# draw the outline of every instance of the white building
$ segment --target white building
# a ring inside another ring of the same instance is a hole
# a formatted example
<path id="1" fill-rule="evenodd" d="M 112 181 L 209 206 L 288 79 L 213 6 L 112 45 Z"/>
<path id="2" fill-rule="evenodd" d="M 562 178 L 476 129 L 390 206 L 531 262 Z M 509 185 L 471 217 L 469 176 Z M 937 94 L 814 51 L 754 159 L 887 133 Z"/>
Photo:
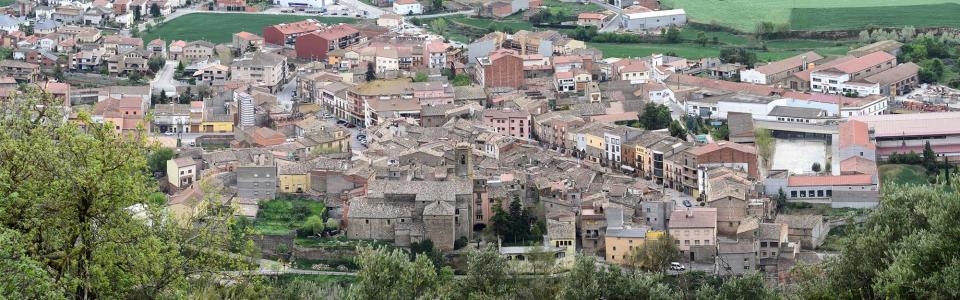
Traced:
<path id="1" fill-rule="evenodd" d="M 810 76 L 811 91 L 820 93 L 837 94 L 844 94 L 855 93 L 859 96 L 874 95 L 880 94 L 880 87 L 878 83 L 868 82 L 865 78 L 892 68 L 897 65 L 896 57 L 888 53 L 882 51 L 869 54 L 865 56 L 841 63 L 826 69 L 813 71 Z"/>
<path id="2" fill-rule="evenodd" d="M 277 0 L 273 2 L 278 6 L 285 7 L 292 7 L 301 8 L 305 7 L 318 8 L 323 8 L 327 6 L 336 4 L 336 0 Z"/>
<path id="3" fill-rule="evenodd" d="M 251 127 L 255 125 L 255 109 L 253 100 L 252 96 L 246 93 L 242 92 L 236 92 L 234 95 L 234 99 L 238 104 L 240 117 L 239 124 L 241 128 Z"/>
<path id="4" fill-rule="evenodd" d="M 629 13 L 624 14 L 622 18 L 622 28 L 629 30 L 656 30 L 673 26 L 680 27 L 686 24 L 687 20 L 684 9 L 667 10 Z"/>
<path id="5" fill-rule="evenodd" d="M 423 12 L 422 5 L 418 1 L 414 0 L 396 0 L 393 4 L 393 10 L 396 14 L 403 15 L 407 15 L 422 14 Z"/>

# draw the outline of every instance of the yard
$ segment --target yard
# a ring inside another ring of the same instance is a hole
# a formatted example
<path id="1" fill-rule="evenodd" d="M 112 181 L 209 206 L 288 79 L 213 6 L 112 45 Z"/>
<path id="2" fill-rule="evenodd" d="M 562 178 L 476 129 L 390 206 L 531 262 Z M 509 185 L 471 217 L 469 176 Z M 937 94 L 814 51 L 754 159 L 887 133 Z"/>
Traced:
<path id="1" fill-rule="evenodd" d="M 326 23 L 355 23 L 358 19 L 338 17 L 323 17 L 288 15 L 245 14 L 241 13 L 193 13 L 176 18 L 153 28 L 150 32 L 144 33 L 143 40 L 148 41 L 159 38 L 168 42 L 174 40 L 183 40 L 187 41 L 204 40 L 217 44 L 231 42 L 233 33 L 245 31 L 261 35 L 264 27 L 277 24 L 295 22 L 311 18 Z"/>
<path id="2" fill-rule="evenodd" d="M 937 9 L 932 7 L 918 7 L 917 5 L 952 3 L 960 3 L 960 0 L 909 0 L 887 1 L 863 0 L 766 0 L 762 1 L 750 0 L 663 0 L 663 6 L 673 8 L 684 8 L 692 21 L 709 24 L 713 23 L 731 27 L 744 32 L 752 32 L 757 24 L 762 22 L 787 23 L 791 21 L 791 15 L 798 12 L 801 16 L 793 28 L 807 29 L 808 26 L 819 30 L 828 29 L 841 29 L 865 22 L 876 24 L 887 22 L 895 22 L 901 25 L 909 25 L 916 22 L 916 26 L 935 25 L 957 26 L 957 9 L 944 7 L 944 11 L 931 11 Z M 817 11 L 803 10 L 794 11 L 794 8 L 815 9 Z M 895 17 L 890 17 L 889 13 L 895 13 Z"/>
<path id="3" fill-rule="evenodd" d="M 926 170 L 921 166 L 917 165 L 895 164 L 883 164 L 878 166 L 878 169 L 881 182 L 886 183 L 908 184 L 923 185 L 928 184 L 928 180 Z"/>
<path id="4" fill-rule="evenodd" d="M 254 224 L 254 229 L 261 234 L 270 235 L 284 235 L 292 233 L 293 230 L 299 227 L 308 217 L 316 215 L 323 217 L 327 213 L 323 202 L 306 199 L 274 199 L 276 200 L 262 201 L 259 204 L 259 208 Z"/>

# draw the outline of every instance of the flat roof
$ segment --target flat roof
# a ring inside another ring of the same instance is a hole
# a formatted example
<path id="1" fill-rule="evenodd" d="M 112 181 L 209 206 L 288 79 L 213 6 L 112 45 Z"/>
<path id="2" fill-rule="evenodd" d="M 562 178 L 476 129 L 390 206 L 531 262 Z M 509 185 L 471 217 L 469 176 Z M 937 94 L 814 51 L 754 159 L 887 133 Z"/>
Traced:
<path id="1" fill-rule="evenodd" d="M 956 135 L 960 135 L 960 116 L 960 112 L 937 112 L 933 113 L 895 114 L 851 117 L 852 119 L 865 122 L 874 130 L 875 137 L 918 136 Z"/>

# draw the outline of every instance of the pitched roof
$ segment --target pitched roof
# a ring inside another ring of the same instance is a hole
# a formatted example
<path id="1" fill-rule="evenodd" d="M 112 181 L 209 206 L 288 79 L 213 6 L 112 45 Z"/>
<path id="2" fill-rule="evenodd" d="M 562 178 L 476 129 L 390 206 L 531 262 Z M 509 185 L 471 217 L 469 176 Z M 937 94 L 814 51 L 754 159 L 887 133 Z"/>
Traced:
<path id="1" fill-rule="evenodd" d="M 875 149 L 876 145 L 870 141 L 869 130 L 867 123 L 855 120 L 849 120 L 839 126 L 839 148 L 842 149 L 853 146 L 858 146 L 870 149 Z"/>
<path id="2" fill-rule="evenodd" d="M 716 228 L 717 224 L 717 208 L 712 208 L 699 207 L 695 208 L 688 208 L 684 210 L 676 210 L 672 212 L 668 226 L 670 229 L 683 228 Z"/>
<path id="3" fill-rule="evenodd" d="M 815 52 L 811 51 L 791 57 L 764 65 L 755 67 L 756 71 L 768 75 L 780 73 L 791 69 L 803 66 L 804 62 L 811 62 L 822 59 L 823 57 Z"/>
<path id="4" fill-rule="evenodd" d="M 838 64 L 823 71 L 827 72 L 834 71 L 834 70 L 849 74 L 855 73 L 885 62 L 897 59 L 894 56 L 886 52 L 876 52 L 851 60 Z"/>
<path id="5" fill-rule="evenodd" d="M 866 78 L 863 80 L 873 83 L 878 83 L 882 85 L 886 85 L 898 82 L 909 77 L 916 76 L 920 70 L 919 66 L 912 62 L 905 63 Z"/>
<path id="6" fill-rule="evenodd" d="M 698 156 L 704 155 L 709 153 L 723 149 L 733 149 L 737 151 L 753 154 L 756 154 L 756 149 L 752 146 L 730 142 L 715 142 L 687 150 L 692 154 Z"/>

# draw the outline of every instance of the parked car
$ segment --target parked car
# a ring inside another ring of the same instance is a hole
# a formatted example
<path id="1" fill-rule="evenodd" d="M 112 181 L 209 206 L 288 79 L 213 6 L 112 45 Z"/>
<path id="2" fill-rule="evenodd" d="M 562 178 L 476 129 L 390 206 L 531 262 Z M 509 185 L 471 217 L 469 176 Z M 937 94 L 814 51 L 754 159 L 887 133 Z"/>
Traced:
<path id="1" fill-rule="evenodd" d="M 359 140 L 365 140 L 366 138 L 366 136 L 362 134 L 360 134 L 356 136 L 356 139 Z"/>
<path id="2" fill-rule="evenodd" d="M 683 200 L 683 202 L 682 202 L 685 207 L 692 207 L 692 203 L 688 200 Z"/>
<path id="3" fill-rule="evenodd" d="M 176 133 L 171 131 L 167 131 L 167 132 L 162 133 L 167 136 L 172 136 L 176 134 Z"/>
<path id="4" fill-rule="evenodd" d="M 354 128 L 357 126 L 351 123 L 348 123 L 344 125 L 345 127 L 350 128 Z"/>
<path id="5" fill-rule="evenodd" d="M 683 271 L 685 270 L 685 266 L 684 266 L 678 262 L 671 262 L 670 269 L 670 270 L 677 271 Z"/>
<path id="6" fill-rule="evenodd" d="M 344 120 L 337 120 L 336 124 L 341 125 L 348 123 Z"/>

